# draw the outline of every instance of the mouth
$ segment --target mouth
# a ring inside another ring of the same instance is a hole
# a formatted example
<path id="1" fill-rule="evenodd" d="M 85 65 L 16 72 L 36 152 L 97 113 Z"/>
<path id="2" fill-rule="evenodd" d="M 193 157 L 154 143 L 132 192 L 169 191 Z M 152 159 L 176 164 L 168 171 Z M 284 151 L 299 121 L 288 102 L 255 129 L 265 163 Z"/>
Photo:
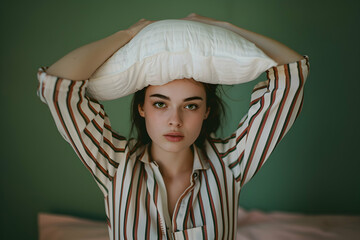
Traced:
<path id="1" fill-rule="evenodd" d="M 176 132 L 172 132 L 174 133 L 168 133 L 163 136 L 169 141 L 172 142 L 178 142 L 182 140 L 183 140 L 184 137 L 183 134 Z"/>

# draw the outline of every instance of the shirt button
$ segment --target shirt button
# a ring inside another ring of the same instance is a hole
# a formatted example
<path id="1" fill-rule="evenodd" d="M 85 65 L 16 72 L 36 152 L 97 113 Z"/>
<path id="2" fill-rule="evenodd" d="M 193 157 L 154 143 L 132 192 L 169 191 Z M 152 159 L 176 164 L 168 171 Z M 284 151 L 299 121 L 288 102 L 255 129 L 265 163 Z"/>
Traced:
<path id="1" fill-rule="evenodd" d="M 198 175 L 195 171 L 193 174 L 193 178 L 197 178 Z"/>

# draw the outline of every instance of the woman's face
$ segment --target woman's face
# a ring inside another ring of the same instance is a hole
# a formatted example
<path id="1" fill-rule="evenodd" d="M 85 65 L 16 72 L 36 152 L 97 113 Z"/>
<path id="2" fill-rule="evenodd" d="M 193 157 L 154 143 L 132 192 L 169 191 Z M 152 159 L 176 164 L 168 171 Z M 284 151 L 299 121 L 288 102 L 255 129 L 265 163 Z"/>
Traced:
<path id="1" fill-rule="evenodd" d="M 200 134 L 203 122 L 209 114 L 209 110 L 206 105 L 206 93 L 203 84 L 191 79 L 179 79 L 164 85 L 158 86 L 149 86 L 146 90 L 144 102 L 143 106 L 138 106 L 140 116 L 144 117 L 147 131 L 152 141 L 152 147 L 158 150 L 176 153 L 187 149 L 193 144 Z"/>

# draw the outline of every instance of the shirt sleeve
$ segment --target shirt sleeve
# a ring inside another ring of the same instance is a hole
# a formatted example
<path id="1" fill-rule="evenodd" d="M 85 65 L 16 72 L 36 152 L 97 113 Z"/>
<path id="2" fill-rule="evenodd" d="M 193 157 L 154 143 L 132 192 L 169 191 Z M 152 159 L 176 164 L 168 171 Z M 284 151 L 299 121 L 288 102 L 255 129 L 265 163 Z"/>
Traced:
<path id="1" fill-rule="evenodd" d="M 38 90 L 38 95 L 43 102 L 47 104 L 53 117 L 57 127 L 60 133 L 63 137 L 72 147 L 78 156 L 93 176 L 104 195 L 107 195 L 107 189 L 115 174 L 120 162 L 127 153 L 127 140 L 112 130 L 108 117 L 104 111 L 103 106 L 95 100 L 91 99 L 85 94 L 88 80 L 80 81 L 75 81 L 64 79 L 50 75 L 45 72 L 46 68 L 40 68 L 38 74 L 39 85 Z"/>
<path id="2" fill-rule="evenodd" d="M 306 55 L 305 58 L 297 62 L 274 67 L 266 71 L 268 80 L 256 85 L 252 92 L 250 106 L 248 112 L 240 122 L 236 131 L 228 139 L 210 139 L 211 143 L 217 154 L 233 172 L 236 181 L 240 181 L 241 186 L 250 180 L 259 170 L 263 165 L 279 142 L 289 130 L 300 113 L 303 103 L 303 94 L 304 86 L 309 70 L 309 62 Z"/>

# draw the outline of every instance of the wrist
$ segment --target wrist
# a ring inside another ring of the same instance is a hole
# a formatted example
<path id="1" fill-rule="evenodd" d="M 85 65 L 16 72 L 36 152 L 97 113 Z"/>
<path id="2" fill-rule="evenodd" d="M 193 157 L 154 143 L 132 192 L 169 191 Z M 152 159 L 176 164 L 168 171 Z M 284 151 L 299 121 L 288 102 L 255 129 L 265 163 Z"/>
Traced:
<path id="1" fill-rule="evenodd" d="M 240 28 L 235 25 L 228 22 L 220 22 L 218 26 L 222 27 L 228 30 L 232 31 L 236 33 L 238 33 L 238 32 Z"/>
<path id="2" fill-rule="evenodd" d="M 125 40 L 131 40 L 133 38 L 134 34 L 131 30 L 125 29 L 127 30 L 121 30 L 117 32 L 112 35 L 111 36 L 111 37 Z"/>
<path id="3" fill-rule="evenodd" d="M 128 36 L 129 39 L 131 39 L 137 34 L 131 29 L 124 29 L 126 30 L 122 30 L 116 33 L 119 33 L 117 34 Z"/>

